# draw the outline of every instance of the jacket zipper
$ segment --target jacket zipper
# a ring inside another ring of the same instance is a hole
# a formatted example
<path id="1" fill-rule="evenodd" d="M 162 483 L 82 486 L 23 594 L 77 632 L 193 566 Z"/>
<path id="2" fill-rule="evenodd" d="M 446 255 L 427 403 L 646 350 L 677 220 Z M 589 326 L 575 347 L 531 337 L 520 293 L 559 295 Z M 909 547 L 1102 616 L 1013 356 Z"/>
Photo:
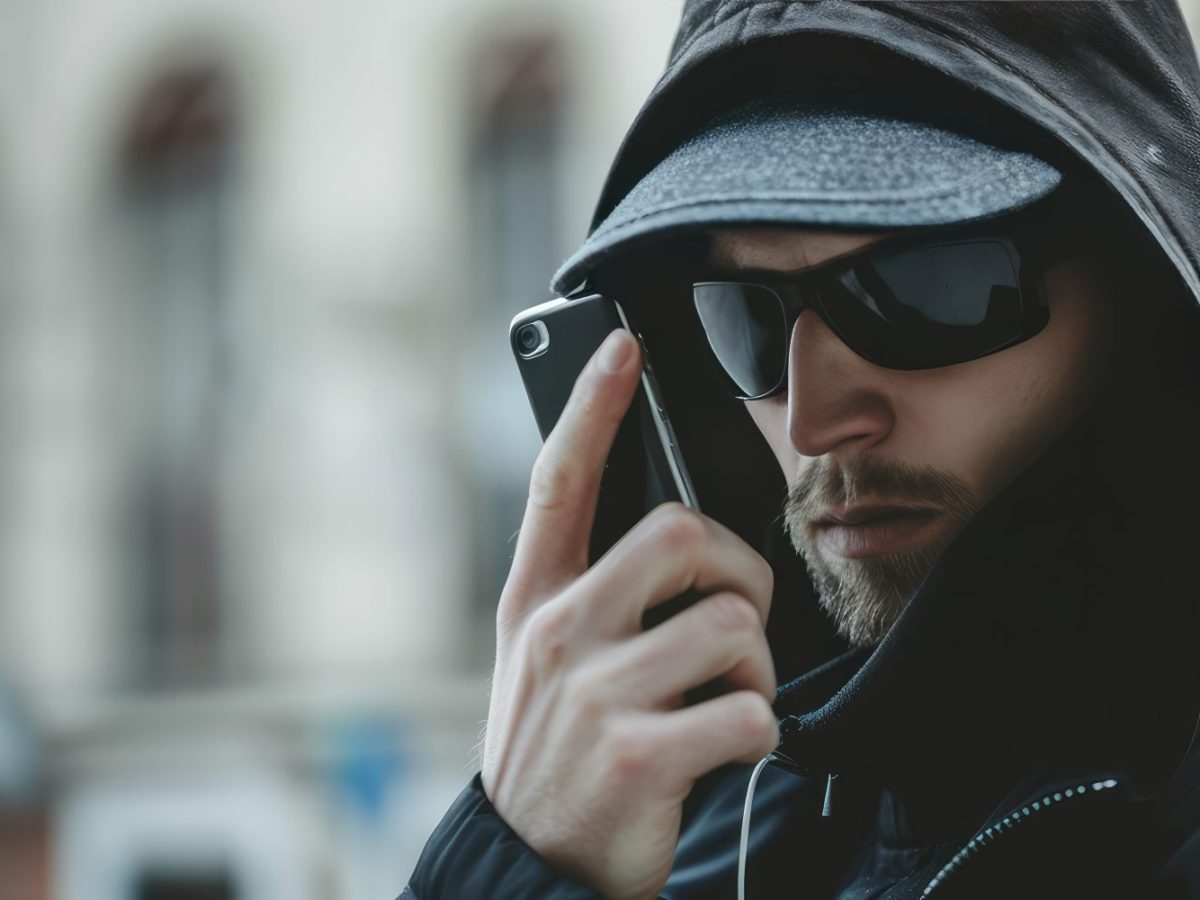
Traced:
<path id="1" fill-rule="evenodd" d="M 931 896 L 970 861 L 977 859 L 984 848 L 994 845 L 998 840 L 1041 812 L 1079 797 L 1110 791 L 1118 786 L 1118 780 L 1110 778 L 1054 791 L 1014 809 L 996 823 L 981 830 L 944 865 L 927 885 L 920 897 L 925 898 Z"/>

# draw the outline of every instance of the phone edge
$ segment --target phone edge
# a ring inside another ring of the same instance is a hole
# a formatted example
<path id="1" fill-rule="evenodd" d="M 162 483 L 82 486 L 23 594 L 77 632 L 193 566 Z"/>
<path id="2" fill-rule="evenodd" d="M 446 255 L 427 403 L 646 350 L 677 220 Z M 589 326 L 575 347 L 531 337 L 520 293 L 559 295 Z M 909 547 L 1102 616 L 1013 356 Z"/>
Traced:
<path id="1" fill-rule="evenodd" d="M 641 374 L 642 387 L 646 394 L 661 446 L 667 450 L 667 459 L 675 485 L 684 505 L 699 512 L 699 503 L 684 462 L 670 422 L 666 417 L 662 399 L 652 372 L 647 350 L 640 334 L 635 334 L 620 303 L 614 299 L 609 298 L 616 309 L 625 329 L 636 336 L 643 353 L 643 364 Z"/>

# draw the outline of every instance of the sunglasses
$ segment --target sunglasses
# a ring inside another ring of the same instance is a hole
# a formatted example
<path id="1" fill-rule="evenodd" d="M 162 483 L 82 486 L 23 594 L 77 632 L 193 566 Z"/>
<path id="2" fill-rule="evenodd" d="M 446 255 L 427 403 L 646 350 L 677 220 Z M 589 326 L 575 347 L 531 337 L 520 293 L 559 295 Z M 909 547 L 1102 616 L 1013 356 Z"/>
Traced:
<path id="1" fill-rule="evenodd" d="M 737 272 L 749 280 L 693 282 L 693 301 L 709 345 L 742 400 L 763 399 L 786 390 L 790 336 L 796 320 L 804 310 L 812 310 L 852 351 L 875 365 L 898 370 L 932 369 L 978 359 L 1028 340 L 1042 330 L 1050 318 L 1042 274 L 1049 265 L 1078 251 L 1067 229 L 1042 227 L 998 230 L 992 227 L 922 229 L 920 238 L 902 234 L 883 239 L 865 251 L 782 278 L 778 272 Z"/>

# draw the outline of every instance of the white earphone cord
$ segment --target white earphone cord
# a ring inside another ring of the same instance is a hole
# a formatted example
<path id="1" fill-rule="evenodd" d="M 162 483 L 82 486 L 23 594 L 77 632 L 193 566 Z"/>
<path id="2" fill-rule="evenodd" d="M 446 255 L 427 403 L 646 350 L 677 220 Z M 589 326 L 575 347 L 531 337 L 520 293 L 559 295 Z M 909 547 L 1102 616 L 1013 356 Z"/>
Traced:
<path id="1" fill-rule="evenodd" d="M 760 774 L 767 764 L 776 757 L 773 753 L 760 760 L 752 771 L 748 784 L 744 806 L 739 846 L 738 865 L 738 900 L 745 900 L 745 881 L 750 825 L 753 797 Z M 822 811 L 822 817 L 829 817 L 832 813 L 832 804 L 833 782 L 837 775 L 830 772 L 826 777 L 825 793 Z"/>
<path id="2" fill-rule="evenodd" d="M 748 849 L 748 844 L 753 797 L 757 782 L 762 771 L 771 759 L 773 755 L 768 755 L 758 762 L 752 772 L 748 784 L 744 807 L 739 847 L 738 866 L 738 900 L 745 900 L 745 877 Z"/>

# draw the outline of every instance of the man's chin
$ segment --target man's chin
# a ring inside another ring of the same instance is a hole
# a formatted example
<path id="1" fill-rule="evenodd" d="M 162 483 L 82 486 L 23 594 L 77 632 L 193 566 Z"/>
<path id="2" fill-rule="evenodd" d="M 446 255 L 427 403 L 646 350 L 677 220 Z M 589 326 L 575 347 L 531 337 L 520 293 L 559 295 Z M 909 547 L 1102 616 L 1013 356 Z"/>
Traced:
<path id="1" fill-rule="evenodd" d="M 873 646 L 883 639 L 937 560 L 942 548 L 922 548 L 908 553 L 884 554 L 860 558 L 846 558 L 833 553 L 816 542 L 806 543 L 799 550 L 815 586 L 820 604 L 832 619 L 839 634 L 855 647 Z"/>
<path id="2" fill-rule="evenodd" d="M 849 461 L 822 456 L 806 467 L 789 487 L 782 518 L 789 538 L 807 566 L 821 603 L 844 638 L 855 646 L 870 646 L 882 640 L 952 539 L 982 505 L 963 478 L 934 468 L 861 455 Z"/>

